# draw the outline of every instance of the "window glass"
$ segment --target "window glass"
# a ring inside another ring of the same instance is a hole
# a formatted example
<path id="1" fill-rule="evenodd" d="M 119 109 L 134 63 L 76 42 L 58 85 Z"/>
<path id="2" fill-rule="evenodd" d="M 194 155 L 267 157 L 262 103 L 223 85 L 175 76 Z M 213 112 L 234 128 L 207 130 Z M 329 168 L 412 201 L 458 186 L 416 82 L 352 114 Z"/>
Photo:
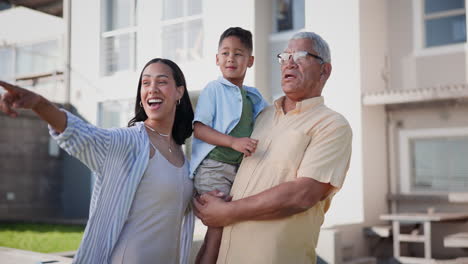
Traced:
<path id="1" fill-rule="evenodd" d="M 107 73 L 110 73 L 130 69 L 132 62 L 131 53 L 132 44 L 135 39 L 135 33 L 128 33 L 126 34 L 121 34 L 113 37 L 109 37 L 104 39 L 106 63 L 107 67 Z"/>
<path id="2" fill-rule="evenodd" d="M 293 5 L 293 1 L 291 0 L 277 0 L 276 13 L 277 31 L 282 31 L 289 30 L 293 29 Z"/>
<path id="3" fill-rule="evenodd" d="M 19 46 L 16 51 L 16 75 L 19 76 L 30 75 L 54 71 L 58 69 L 59 52 L 58 45 L 58 41 L 50 41 L 32 44 L 30 45 Z"/>
<path id="4" fill-rule="evenodd" d="M 115 100 L 103 102 L 99 103 L 99 126 L 105 128 L 110 128 L 125 127 L 130 119 L 133 118 L 134 105 L 134 99 L 130 99 L 126 100 Z"/>
<path id="5" fill-rule="evenodd" d="M 116 72 L 121 71 L 130 70 L 134 68 L 134 62 L 136 54 L 136 35 L 135 20 L 136 0 L 131 1 L 127 0 L 104 0 L 104 14 L 105 18 L 103 21 L 103 34 L 101 47 L 102 51 L 102 71 L 104 75 L 110 75 Z M 124 31 L 114 31 L 114 30 L 124 29 Z"/>
<path id="6" fill-rule="evenodd" d="M 162 47 L 164 54 L 164 56 L 168 58 L 176 61 L 180 61 L 185 59 L 184 44 L 183 27 L 183 23 L 178 24 L 170 25 L 163 27 L 162 38 Z"/>
<path id="7" fill-rule="evenodd" d="M 194 15 L 201 14 L 202 12 L 202 0 L 189 0 L 188 3 L 188 15 Z"/>
<path id="8" fill-rule="evenodd" d="M 413 139 L 410 141 L 411 155 L 412 159 L 411 163 L 412 177 L 412 188 L 416 190 L 445 191 L 460 191 L 468 189 L 468 164 L 467 160 L 468 154 L 468 136 L 463 137 L 443 137 L 435 138 Z"/>
<path id="9" fill-rule="evenodd" d="M 164 1 L 162 28 L 162 52 L 164 56 L 177 62 L 191 61 L 201 59 L 203 55 L 203 25 L 201 13 L 202 11 L 202 0 L 178 0 L 174 1 L 168 0 Z"/>
<path id="10" fill-rule="evenodd" d="M 276 0 L 275 11 L 276 27 L 276 31 L 278 32 L 296 29 L 300 29 L 304 27 L 305 23 L 305 4 L 304 0 Z"/>
<path id="11" fill-rule="evenodd" d="M 184 5 L 184 0 L 164 0 L 163 5 L 163 19 L 165 20 L 178 18 L 183 16 L 184 14 L 184 8 L 183 3 Z"/>
<path id="12" fill-rule="evenodd" d="M 203 35 L 202 20 L 200 19 L 198 20 L 194 20 L 187 23 L 188 30 L 188 50 L 189 60 L 197 60 L 202 58 L 202 47 Z"/>
<path id="13" fill-rule="evenodd" d="M 14 77 L 14 49 L 9 47 L 4 47 L 6 48 L 0 48 L 0 79 L 7 80 L 9 80 Z"/>
<path id="14" fill-rule="evenodd" d="M 426 46 L 428 47 L 437 46 L 455 43 L 459 43 L 466 42 L 466 20 L 465 15 L 461 15 L 457 16 L 454 16 L 434 19 L 426 20 Z"/>
<path id="15" fill-rule="evenodd" d="M 133 26 L 131 15 L 132 5 L 132 1 L 124 0 L 106 0 L 106 18 L 104 27 L 104 31 L 110 31 L 131 26 Z"/>
<path id="16" fill-rule="evenodd" d="M 305 5 L 304 0 L 294 0 L 293 11 L 293 28 L 296 29 L 300 29 L 304 28 L 305 24 Z"/>
<path id="17" fill-rule="evenodd" d="M 426 0 L 425 3 L 425 13 L 428 14 L 436 12 L 447 11 L 455 9 L 465 8 L 465 0 Z"/>
<path id="18" fill-rule="evenodd" d="M 465 0 L 446 0 L 442 1 L 438 0 L 426 0 L 424 3 L 425 15 L 424 13 L 425 43 L 425 47 L 431 47 L 466 42 L 466 31 Z"/>

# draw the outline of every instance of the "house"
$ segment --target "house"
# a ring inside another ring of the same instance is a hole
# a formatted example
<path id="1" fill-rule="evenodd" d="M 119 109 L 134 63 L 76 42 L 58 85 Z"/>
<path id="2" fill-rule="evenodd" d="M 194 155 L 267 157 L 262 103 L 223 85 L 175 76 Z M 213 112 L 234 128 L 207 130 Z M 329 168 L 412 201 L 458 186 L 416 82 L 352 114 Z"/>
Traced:
<path id="1" fill-rule="evenodd" d="M 50 219 L 86 219 L 88 215 L 90 195 L 91 175 L 87 168 L 60 150 L 48 133 L 47 125 L 29 111 L 25 111 L 16 119 L 7 118 L 2 112 L 0 116 L 2 125 L 0 142 L 1 146 L 0 151 L 0 220 L 52 221 Z M 64 74 L 66 67 L 64 61 L 65 52 L 64 47 L 65 24 L 62 18 L 43 13 L 24 7 L 19 6 L 0 10 L 0 23 L 2 27 L 0 34 L 0 79 L 15 83 L 45 96 L 52 101 L 63 105 L 71 111 L 75 111 L 68 103 Z M 2 7 L 7 7 L 2 1 Z"/>
<path id="2" fill-rule="evenodd" d="M 206 83 L 220 75 L 214 61 L 219 35 L 229 26 L 238 26 L 251 30 L 254 37 L 255 66 L 248 71 L 245 83 L 258 87 L 265 98 L 271 102 L 281 95 L 279 67 L 276 56 L 285 46 L 289 37 L 297 31 L 304 30 L 318 32 L 331 46 L 333 71 L 324 91 L 325 104 L 341 113 L 349 120 L 354 132 L 351 166 L 343 189 L 335 197 L 322 229 L 318 251 L 319 255 L 329 263 L 341 263 L 375 254 L 375 243 L 362 232 L 367 226 L 387 223 L 379 219 L 381 214 L 432 210 L 445 212 L 468 211 L 467 204 L 451 204 L 446 197 L 452 192 L 466 192 L 468 183 L 467 151 L 468 147 L 468 97 L 466 51 L 466 3 L 462 0 L 328 0 L 241 0 L 237 1 L 217 0 L 152 0 L 105 1 L 84 0 L 71 2 L 71 51 L 69 101 L 86 120 L 103 127 L 124 126 L 132 115 L 139 73 L 146 62 L 155 57 L 170 58 L 177 62 L 186 75 L 189 93 L 194 101 Z M 445 248 L 441 242 L 445 233 L 468 229 L 466 223 L 436 225 L 433 229 L 433 256 L 443 258 L 467 255 L 462 250 Z M 409 244 L 404 249 L 408 254 L 421 254 L 421 247 Z"/>

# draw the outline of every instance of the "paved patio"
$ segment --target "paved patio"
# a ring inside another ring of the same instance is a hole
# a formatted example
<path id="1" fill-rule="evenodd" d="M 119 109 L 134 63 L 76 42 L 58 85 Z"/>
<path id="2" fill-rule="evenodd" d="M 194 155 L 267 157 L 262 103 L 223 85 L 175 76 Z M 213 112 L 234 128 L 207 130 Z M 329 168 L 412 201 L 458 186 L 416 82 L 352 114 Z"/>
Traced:
<path id="1" fill-rule="evenodd" d="M 70 258 L 53 255 L 22 250 L 14 249 L 10 248 L 0 247 L 0 263 L 5 264 L 38 264 L 42 263 L 65 264 L 72 264 L 72 259 Z"/>

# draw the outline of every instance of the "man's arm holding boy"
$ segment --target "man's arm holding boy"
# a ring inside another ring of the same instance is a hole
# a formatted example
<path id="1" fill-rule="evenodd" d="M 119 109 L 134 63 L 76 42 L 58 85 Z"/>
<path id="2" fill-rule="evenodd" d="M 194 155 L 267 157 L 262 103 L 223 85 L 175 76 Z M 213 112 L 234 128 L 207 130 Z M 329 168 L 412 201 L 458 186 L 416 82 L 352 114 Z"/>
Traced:
<path id="1" fill-rule="evenodd" d="M 195 211 L 204 224 L 210 226 L 224 226 L 243 221 L 278 219 L 290 216 L 307 210 L 326 198 L 341 187 L 348 168 L 351 152 L 351 143 L 352 133 L 350 127 L 344 126 L 337 129 L 332 130 L 331 134 L 325 135 L 329 140 L 321 140 L 317 137 L 314 138 L 321 144 L 311 143 L 304 156 L 297 174 L 297 178 L 291 181 L 285 182 L 257 194 L 227 203 L 209 194 L 203 195 L 194 201 Z"/>

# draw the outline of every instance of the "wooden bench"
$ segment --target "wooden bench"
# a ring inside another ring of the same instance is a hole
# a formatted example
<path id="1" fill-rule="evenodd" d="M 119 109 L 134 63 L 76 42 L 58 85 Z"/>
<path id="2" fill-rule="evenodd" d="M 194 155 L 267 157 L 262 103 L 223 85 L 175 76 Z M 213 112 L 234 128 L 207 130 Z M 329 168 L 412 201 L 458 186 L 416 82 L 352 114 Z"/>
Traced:
<path id="1" fill-rule="evenodd" d="M 460 258 L 453 259 L 447 260 L 433 260 L 435 261 L 430 264 L 467 264 L 468 262 L 468 258 L 462 257 Z"/>
<path id="2" fill-rule="evenodd" d="M 392 226 L 390 225 L 375 225 L 377 226 L 373 226 L 365 227 L 363 231 L 366 236 L 373 237 L 387 238 L 391 237 L 392 233 Z"/>
<path id="3" fill-rule="evenodd" d="M 449 235 L 445 237 L 444 238 L 444 246 L 447 247 L 467 248 L 468 248 L 468 233 L 456 233 L 454 234 Z"/>

